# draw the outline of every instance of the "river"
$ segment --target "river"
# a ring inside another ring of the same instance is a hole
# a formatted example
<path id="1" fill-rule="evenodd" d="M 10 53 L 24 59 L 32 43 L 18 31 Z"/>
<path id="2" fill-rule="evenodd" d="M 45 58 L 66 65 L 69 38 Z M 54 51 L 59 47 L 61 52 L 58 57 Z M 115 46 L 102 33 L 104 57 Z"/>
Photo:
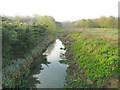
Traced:
<path id="1" fill-rule="evenodd" d="M 44 63 L 41 62 L 40 65 L 36 66 L 36 65 L 33 67 L 38 67 L 40 68 L 36 70 L 38 71 L 35 70 L 33 68 L 32 72 L 34 70 L 34 72 L 35 73 L 31 76 L 38 81 L 39 81 L 39 83 L 35 83 L 35 87 L 38 88 L 63 88 L 63 87 L 65 83 L 66 70 L 68 66 L 67 64 L 62 64 L 58 61 L 63 60 L 65 60 L 65 54 L 66 50 L 64 50 L 65 47 L 64 46 L 60 40 L 61 39 L 56 39 L 56 41 L 48 47 L 46 51 L 42 54 L 45 55 L 46 55 L 46 62 Z M 37 61 L 37 65 L 38 63 L 39 58 L 36 60 Z"/>

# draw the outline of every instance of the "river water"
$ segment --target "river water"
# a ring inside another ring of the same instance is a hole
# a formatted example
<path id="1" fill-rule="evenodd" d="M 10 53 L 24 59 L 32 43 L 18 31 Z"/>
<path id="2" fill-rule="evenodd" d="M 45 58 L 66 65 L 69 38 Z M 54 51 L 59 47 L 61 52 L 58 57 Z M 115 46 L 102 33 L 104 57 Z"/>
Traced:
<path id="1" fill-rule="evenodd" d="M 62 64 L 58 61 L 63 60 L 65 60 L 65 55 L 64 55 L 66 51 L 67 50 L 64 50 L 65 47 L 64 46 L 60 40 L 61 39 L 56 39 L 55 43 L 54 43 L 48 47 L 46 51 L 42 54 L 45 55 L 46 55 L 47 62 L 50 62 L 47 64 L 41 64 L 42 71 L 40 68 L 40 72 L 36 74 L 33 75 L 33 77 L 37 79 L 39 82 L 40 80 L 40 83 L 36 83 L 35 86 L 37 88 L 62 88 L 64 86 L 65 82 L 66 68 L 67 70 L 68 65 L 66 64 Z"/>

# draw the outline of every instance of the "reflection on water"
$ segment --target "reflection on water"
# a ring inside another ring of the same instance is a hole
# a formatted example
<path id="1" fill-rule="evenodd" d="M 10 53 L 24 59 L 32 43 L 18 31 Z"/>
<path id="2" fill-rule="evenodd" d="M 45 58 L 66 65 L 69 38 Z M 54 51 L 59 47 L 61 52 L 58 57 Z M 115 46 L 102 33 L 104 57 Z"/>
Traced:
<path id="1" fill-rule="evenodd" d="M 49 63 L 44 55 L 40 55 L 40 56 L 36 58 L 31 67 L 30 71 L 30 75 L 27 79 L 28 82 L 26 86 L 25 84 L 24 87 L 33 88 L 37 87 L 36 86 L 36 84 L 40 84 L 40 81 L 36 79 L 38 78 L 32 76 L 35 74 L 39 74 L 42 69 L 43 69 L 41 64 L 45 64 L 46 65 L 50 64 L 50 61 Z"/>
<path id="2" fill-rule="evenodd" d="M 59 61 L 65 59 L 65 56 L 64 55 L 66 51 L 60 48 L 65 48 L 61 41 L 58 39 L 56 39 L 56 42 L 49 46 L 45 52 L 44 51 L 43 55 L 46 55 L 46 59 L 45 56 L 43 56 L 35 60 L 35 62 L 32 67 L 31 70 L 32 68 L 31 73 L 31 80 L 32 80 L 31 84 L 30 85 L 32 84 L 33 85 L 32 87 L 41 88 L 62 88 L 64 86 L 65 80 L 66 70 L 68 66 L 69 65 L 59 63 Z M 41 59 L 42 57 L 42 61 Z M 32 83 L 33 82 L 34 82 L 33 84 Z M 30 78 L 29 79 L 30 81 Z"/>
<path id="3" fill-rule="evenodd" d="M 42 69 L 41 72 L 38 74 L 33 75 L 33 76 L 39 78 L 37 79 L 41 82 L 40 84 L 36 84 L 36 87 L 39 88 L 62 88 L 64 86 L 65 80 L 66 69 L 68 65 L 58 63 L 60 62 L 58 61 L 66 58 L 64 57 L 59 57 L 66 52 L 66 51 L 62 49 L 61 51 L 61 48 L 65 48 L 61 41 L 58 39 L 57 38 L 56 42 L 49 47 L 48 48 L 44 53 L 43 55 L 47 55 L 47 61 L 51 63 L 47 65 L 49 66 L 47 66 L 44 64 L 42 64 L 43 71 Z"/>

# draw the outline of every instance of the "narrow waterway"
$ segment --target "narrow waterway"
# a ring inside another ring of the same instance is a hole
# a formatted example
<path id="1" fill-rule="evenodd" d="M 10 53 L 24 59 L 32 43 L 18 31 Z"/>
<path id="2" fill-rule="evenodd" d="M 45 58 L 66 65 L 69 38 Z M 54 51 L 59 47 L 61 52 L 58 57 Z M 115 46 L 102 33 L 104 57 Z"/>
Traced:
<path id="1" fill-rule="evenodd" d="M 38 83 L 35 85 L 37 89 L 38 88 L 62 88 L 64 86 L 65 82 L 66 68 L 67 70 L 68 65 L 64 64 L 62 64 L 58 61 L 63 60 L 65 60 L 65 55 L 64 55 L 66 51 L 67 50 L 64 50 L 65 47 L 64 46 L 60 40 L 61 39 L 56 39 L 55 43 L 54 43 L 47 48 L 47 50 L 42 54 L 45 55 L 46 55 L 47 61 L 48 62 L 50 63 L 46 65 L 47 64 L 41 64 L 42 66 L 42 71 L 41 69 L 40 73 L 33 75 L 34 78 L 37 78 L 38 81 L 40 81 L 40 83 Z"/>

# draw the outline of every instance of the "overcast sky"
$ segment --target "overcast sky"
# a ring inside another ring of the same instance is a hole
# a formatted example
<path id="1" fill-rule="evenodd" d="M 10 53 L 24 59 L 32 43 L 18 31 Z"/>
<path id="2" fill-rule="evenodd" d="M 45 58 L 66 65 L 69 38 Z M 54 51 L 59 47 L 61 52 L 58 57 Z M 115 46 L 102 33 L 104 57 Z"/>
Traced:
<path id="1" fill-rule="evenodd" d="M 21 15 L 25 16 L 27 15 L 32 16 L 34 14 L 44 15 L 48 15 L 52 16 L 58 21 L 68 21 L 68 20 L 72 21 L 82 19 L 93 18 L 97 18 L 101 16 L 108 16 L 112 15 L 116 17 L 118 16 L 118 1 L 120 1 L 120 0 L 1 0 L 0 3 L 0 14 L 8 15 L 10 16 Z"/>

